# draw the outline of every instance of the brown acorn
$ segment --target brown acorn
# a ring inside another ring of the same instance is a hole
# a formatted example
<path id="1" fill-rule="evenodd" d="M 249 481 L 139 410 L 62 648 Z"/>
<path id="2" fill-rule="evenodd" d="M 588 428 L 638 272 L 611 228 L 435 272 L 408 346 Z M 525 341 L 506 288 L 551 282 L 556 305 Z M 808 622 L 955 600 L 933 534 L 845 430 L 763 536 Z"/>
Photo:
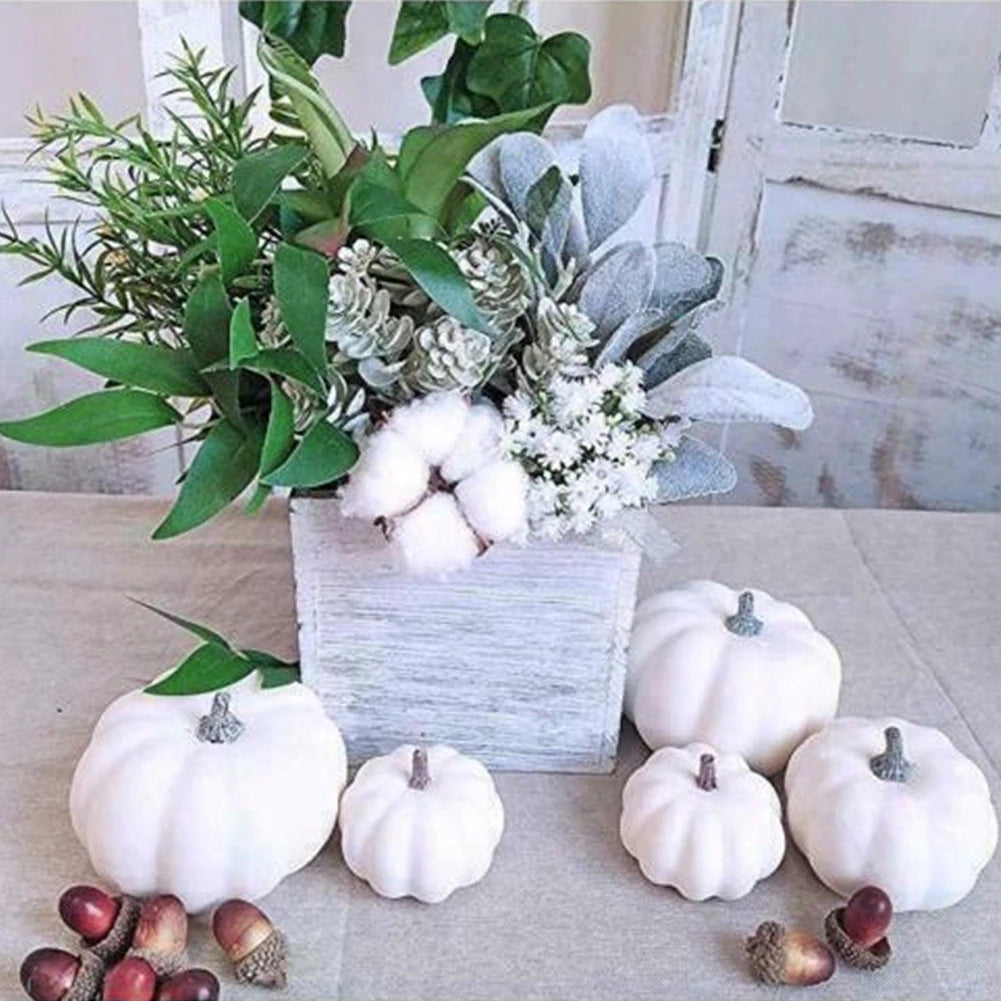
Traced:
<path id="1" fill-rule="evenodd" d="M 129 896 L 113 897 L 96 887 L 85 885 L 77 885 L 69 888 L 61 895 L 58 906 L 60 916 L 67 926 L 81 936 L 81 944 L 107 963 L 114 963 L 126 953 L 132 940 L 138 918 L 140 906 L 138 901 Z"/>
<path id="2" fill-rule="evenodd" d="M 155 1001 L 157 976 L 151 964 L 145 960 L 136 956 L 127 956 L 109 969 L 105 975 L 101 997 L 103 1001 Z"/>
<path id="3" fill-rule="evenodd" d="M 20 969 L 21 986 L 33 1001 L 93 1001 L 98 997 L 105 964 L 98 958 L 86 952 L 78 957 L 59 949 L 51 948 L 42 948 L 34 951 L 25 958 Z"/>
<path id="4" fill-rule="evenodd" d="M 186 947 L 188 924 L 187 914 L 181 901 L 174 895 L 160 895 L 148 899 L 142 904 L 129 955 L 145 960 L 152 966 L 158 977 L 169 977 L 183 970 L 187 965 Z"/>
<path id="5" fill-rule="evenodd" d="M 835 966 L 834 955 L 824 943 L 808 933 L 795 931 L 789 932 L 779 922 L 767 921 L 759 925 L 755 933 L 746 941 L 746 951 L 750 960 L 751 970 L 756 979 L 769 984 L 812 985 L 824 982 L 832 976 Z"/>
<path id="6" fill-rule="evenodd" d="M 208 970 L 196 968 L 183 971 L 161 984 L 156 995 L 156 1001 L 218 1001 L 220 993 L 220 985 L 218 979 Z"/>
<path id="7" fill-rule="evenodd" d="M 825 933 L 828 941 L 833 948 L 849 965 L 862 970 L 876 970 L 886 966 L 892 955 L 892 949 L 885 935 L 891 922 L 893 911 L 890 899 L 883 889 L 869 885 L 855 892 L 844 907 L 834 908 L 825 918 Z"/>
<path id="8" fill-rule="evenodd" d="M 213 914 L 213 932 L 219 944 L 233 962 L 236 979 L 241 982 L 284 989 L 287 983 L 287 943 L 284 936 L 258 907 L 244 900 L 235 899 L 224 902 Z"/>

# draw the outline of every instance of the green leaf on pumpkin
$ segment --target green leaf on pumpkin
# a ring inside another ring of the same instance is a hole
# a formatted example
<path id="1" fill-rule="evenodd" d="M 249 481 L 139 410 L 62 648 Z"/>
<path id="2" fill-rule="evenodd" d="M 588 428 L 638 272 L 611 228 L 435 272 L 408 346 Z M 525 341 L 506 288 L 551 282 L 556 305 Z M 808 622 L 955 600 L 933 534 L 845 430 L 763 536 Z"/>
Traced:
<path id="1" fill-rule="evenodd" d="M 147 694 L 169 696 L 205 694 L 227 687 L 243 679 L 255 670 L 254 665 L 232 650 L 213 643 L 205 643 L 197 648 L 182 661 L 170 674 L 144 689 Z"/>

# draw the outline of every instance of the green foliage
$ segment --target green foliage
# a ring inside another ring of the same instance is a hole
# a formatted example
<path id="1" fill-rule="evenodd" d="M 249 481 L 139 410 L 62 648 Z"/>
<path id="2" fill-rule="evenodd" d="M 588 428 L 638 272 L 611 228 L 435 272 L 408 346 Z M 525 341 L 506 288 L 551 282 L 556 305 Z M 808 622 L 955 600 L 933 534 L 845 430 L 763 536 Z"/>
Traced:
<path id="1" fill-rule="evenodd" d="M 20 420 L 0 422 L 0 435 L 23 443 L 56 447 L 68 447 L 101 443 L 123 439 L 179 422 L 182 418 L 171 406 L 155 394 L 136 389 L 111 389 L 84 395 L 40 414 Z"/>
<path id="2" fill-rule="evenodd" d="M 185 306 L 182 323 L 183 335 L 201 364 L 205 367 L 228 356 L 229 346 L 229 330 L 232 311 L 219 274 L 210 272 L 204 275 L 191 293 Z"/>
<path id="3" fill-rule="evenodd" d="M 312 251 L 284 243 L 277 248 L 274 264 L 274 289 L 283 320 L 294 343 L 303 357 L 320 372 L 325 371 L 327 362 L 324 337 L 327 307 L 329 271 L 325 259 Z"/>
<path id="4" fill-rule="evenodd" d="M 205 694 L 224 688 L 241 680 L 257 669 L 260 675 L 262 688 L 268 689 L 299 681 L 300 675 L 298 662 L 284 661 L 266 652 L 253 649 L 236 649 L 223 636 L 207 627 L 136 599 L 130 599 L 148 610 L 187 630 L 204 642 L 188 655 L 166 676 L 144 689 L 147 694 L 170 696 Z"/>
<path id="5" fill-rule="evenodd" d="M 210 389 L 201 374 L 193 352 L 188 348 L 173 348 L 98 337 L 78 337 L 69 339 L 38 342 L 28 346 L 28 351 L 59 357 L 116 383 L 168 396 L 202 397 L 210 395 Z"/>
<path id="6" fill-rule="evenodd" d="M 217 198 L 209 198 L 204 205 L 213 223 L 215 231 L 215 246 L 220 265 L 222 283 L 227 286 L 249 269 L 257 254 L 257 238 L 254 232 L 244 219 L 234 208 Z"/>
<path id="7" fill-rule="evenodd" d="M 235 369 L 244 361 L 255 357 L 257 353 L 257 347 L 248 299 L 242 299 L 237 304 L 231 316 L 229 339 L 229 369 Z"/>
<path id="8" fill-rule="evenodd" d="M 450 33 L 456 33 L 466 44 L 477 45 L 482 38 L 484 21 L 491 2 L 456 2 L 442 3 L 435 0 L 402 0 L 395 25 L 389 56 L 389 64 L 395 65 L 432 45 Z"/>
<path id="9" fill-rule="evenodd" d="M 304 146 L 288 143 L 254 153 L 243 158 L 234 165 L 232 175 L 232 198 L 237 211 L 248 221 L 255 220 L 268 204 L 279 188 L 283 180 L 305 161 L 309 152 Z"/>
<path id="10" fill-rule="evenodd" d="M 303 437 L 287 460 L 271 472 L 260 477 L 265 484 L 276 486 L 306 488 L 322 486 L 337 480 L 351 469 L 358 457 L 358 448 L 351 437 L 324 420 L 319 420 Z"/>
<path id="11" fill-rule="evenodd" d="M 350 0 L 324 0 L 320 2 L 304 2 L 300 0 L 264 0 L 260 3 L 243 0 L 239 4 L 240 14 L 265 32 L 283 40 L 310 66 L 324 53 L 341 58 L 345 49 L 345 21 L 350 5 Z"/>

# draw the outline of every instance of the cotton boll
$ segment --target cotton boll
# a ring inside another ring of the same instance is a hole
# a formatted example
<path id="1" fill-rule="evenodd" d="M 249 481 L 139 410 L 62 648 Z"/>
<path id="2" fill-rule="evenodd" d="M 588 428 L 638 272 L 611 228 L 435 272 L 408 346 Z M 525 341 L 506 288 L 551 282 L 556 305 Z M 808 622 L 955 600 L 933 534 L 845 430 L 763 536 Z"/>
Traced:
<path id="1" fill-rule="evenodd" d="M 453 482 L 465 479 L 482 467 L 500 458 L 500 443 L 504 425 L 499 412 L 490 403 L 480 403 L 470 407 L 462 431 L 454 448 L 441 465 L 441 474 L 446 481 Z"/>
<path id="2" fill-rule="evenodd" d="M 395 521 L 392 540 L 400 555 L 405 568 L 417 574 L 441 576 L 465 568 L 479 555 L 480 545 L 469 525 L 461 513 L 454 497 L 446 493 L 437 493 L 426 499 L 416 508 Z"/>
<path id="3" fill-rule="evenodd" d="M 480 535 L 491 541 L 496 541 L 514 538 L 524 533 L 526 521 L 527 476 L 519 463 L 509 460 L 500 460 L 489 464 L 458 484 L 455 493 L 466 519 Z"/>
<path id="4" fill-rule="evenodd" d="M 342 493 L 341 509 L 344 516 L 371 519 L 395 516 L 405 511 L 419 501 L 426 491 L 430 475 L 430 468 L 417 450 L 400 435 L 390 429 L 383 429 L 370 436 L 362 446 L 360 457 Z"/>
<path id="5" fill-rule="evenodd" d="M 437 392 L 396 408 L 390 416 L 387 426 L 400 435 L 419 451 L 431 466 L 440 466 L 455 446 L 461 434 L 470 408 L 467 400 L 456 392 Z"/>

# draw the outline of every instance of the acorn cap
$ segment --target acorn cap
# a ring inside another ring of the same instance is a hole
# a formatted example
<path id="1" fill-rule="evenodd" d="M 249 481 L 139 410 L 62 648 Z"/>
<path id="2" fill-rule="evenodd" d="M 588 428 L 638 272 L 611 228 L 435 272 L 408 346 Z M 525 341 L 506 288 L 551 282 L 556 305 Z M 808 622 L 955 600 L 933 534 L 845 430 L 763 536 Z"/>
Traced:
<path id="1" fill-rule="evenodd" d="M 73 983 L 61 1001 L 99 1001 L 105 969 L 105 962 L 90 950 L 84 950 L 79 957 L 79 966 Z"/>
<path id="2" fill-rule="evenodd" d="M 871 971 L 881 969 L 889 962 L 892 952 L 888 939 L 884 937 L 868 949 L 860 945 L 851 938 L 843 928 L 842 919 L 845 907 L 837 907 L 827 914 L 824 925 L 827 941 L 839 956 L 854 968 Z"/>
<path id="3" fill-rule="evenodd" d="M 149 949 L 132 947 L 128 950 L 127 955 L 145 960 L 154 970 L 158 979 L 170 977 L 188 968 L 189 964 L 187 950 L 183 949 L 169 952 L 165 952 Z"/>
<path id="4" fill-rule="evenodd" d="M 766 921 L 759 925 L 754 934 L 746 940 L 746 950 L 754 976 L 761 982 L 776 985 L 785 983 L 784 975 L 785 967 L 785 946 L 786 928 L 776 921 Z"/>
<path id="5" fill-rule="evenodd" d="M 96 956 L 109 966 L 115 963 L 127 953 L 139 918 L 140 902 L 132 897 L 124 895 L 119 898 L 119 910 L 113 925 L 105 937 L 97 943 L 90 944 L 81 939 L 81 947 L 86 951 Z"/>
<path id="6" fill-rule="evenodd" d="M 279 930 L 275 929 L 269 936 L 246 955 L 234 963 L 234 970 L 236 978 L 239 982 L 282 989 L 287 985 L 287 940 Z"/>

